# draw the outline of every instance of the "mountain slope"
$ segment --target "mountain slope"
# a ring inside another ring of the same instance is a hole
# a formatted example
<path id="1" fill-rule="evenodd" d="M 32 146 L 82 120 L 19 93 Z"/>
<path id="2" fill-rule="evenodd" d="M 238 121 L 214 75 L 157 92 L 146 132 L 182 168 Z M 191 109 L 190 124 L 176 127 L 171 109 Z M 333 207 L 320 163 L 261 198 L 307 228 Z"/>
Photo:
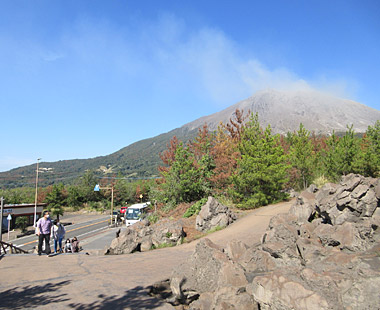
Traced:
<path id="1" fill-rule="evenodd" d="M 210 128 L 215 129 L 220 121 L 227 122 L 236 109 L 258 113 L 260 122 L 264 126 L 270 124 L 274 133 L 284 133 L 298 129 L 300 123 L 304 124 L 306 128 L 317 133 L 329 134 L 334 130 L 338 132 L 345 131 L 347 125 L 353 124 L 356 132 L 365 132 L 368 126 L 373 124 L 380 119 L 380 111 L 371 108 L 359 103 L 350 100 L 337 98 L 317 91 L 286 91 L 267 90 L 258 92 L 253 96 L 212 115 L 206 116 L 185 125 L 183 126 L 190 130 L 201 126 L 206 122 Z"/>
<path id="2" fill-rule="evenodd" d="M 195 137 L 198 128 L 207 123 L 211 130 L 215 130 L 220 122 L 227 123 L 237 109 L 248 111 L 259 114 L 260 123 L 264 126 L 271 124 L 274 133 L 282 133 L 297 130 L 301 121 L 307 129 L 318 133 L 329 134 L 334 130 L 338 132 L 344 132 L 347 125 L 353 124 L 355 131 L 360 132 L 366 131 L 367 127 L 374 124 L 376 120 L 380 120 L 380 111 L 368 107 L 354 101 L 338 98 L 315 91 L 299 91 L 295 92 L 287 91 L 266 90 L 257 93 L 251 97 L 214 114 L 200 118 L 181 127 L 155 137 L 136 142 L 110 155 L 87 159 L 66 160 L 50 163 L 41 163 L 41 167 L 52 168 L 52 172 L 45 172 L 40 174 L 40 185 L 44 186 L 59 182 L 69 183 L 89 169 L 95 170 L 98 176 L 111 176 L 119 173 L 125 176 L 138 177 L 149 177 L 157 175 L 157 168 L 161 161 L 158 154 L 166 149 L 166 145 L 175 134 L 180 140 L 187 141 Z M 0 188 L 14 187 L 34 184 L 35 170 L 35 164 L 0 173 Z"/>

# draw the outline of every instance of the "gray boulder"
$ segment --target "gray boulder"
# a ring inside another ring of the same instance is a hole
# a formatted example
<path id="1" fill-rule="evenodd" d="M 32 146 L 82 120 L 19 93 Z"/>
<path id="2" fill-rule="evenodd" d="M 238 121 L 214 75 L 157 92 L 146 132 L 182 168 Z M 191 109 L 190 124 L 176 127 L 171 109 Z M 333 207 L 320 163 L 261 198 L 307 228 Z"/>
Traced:
<path id="1" fill-rule="evenodd" d="M 139 246 L 139 244 L 138 240 L 139 240 L 137 231 L 133 229 L 127 228 L 125 229 L 120 232 L 118 237 L 114 239 L 113 240 L 110 246 L 106 249 L 105 254 L 108 255 L 112 255 L 127 254 L 132 253 L 137 250 L 138 250 Z"/>
<path id="2" fill-rule="evenodd" d="M 245 287 L 248 283 L 243 270 L 240 265 L 230 260 L 223 249 L 206 238 L 199 241 L 194 252 L 186 263 L 181 265 L 173 271 L 171 278 L 171 284 L 176 288 L 173 292 L 174 296 L 177 300 L 190 299 L 195 295 L 200 295 L 207 292 L 212 292 L 216 290 L 220 287 L 228 286 Z"/>
<path id="3" fill-rule="evenodd" d="M 204 206 L 202 206 L 201 210 L 196 219 L 196 228 L 198 231 L 205 232 L 217 227 L 225 227 L 229 225 L 236 220 L 236 216 L 228 207 L 221 204 L 216 199 L 212 197 L 208 197 L 208 200 Z"/>
<path id="4" fill-rule="evenodd" d="M 185 234 L 183 228 L 183 224 L 181 220 L 175 221 L 174 222 L 167 219 L 159 221 L 153 225 L 150 225 L 148 221 L 144 220 L 126 228 L 117 233 L 117 237 L 112 242 L 110 246 L 105 250 L 105 254 L 108 255 L 129 254 L 138 251 L 144 252 L 164 244 L 168 246 L 174 246 L 182 243 Z"/>
<path id="5" fill-rule="evenodd" d="M 379 180 L 355 175 L 349 175 L 342 178 L 341 184 L 328 184 L 315 193 L 311 190 L 300 194 L 288 214 L 278 215 L 272 218 L 260 243 L 249 247 L 240 241 L 233 241 L 228 243 L 225 250 L 207 239 L 201 240 L 187 263 L 182 265 L 174 271 L 170 282 L 174 301 L 189 305 L 189 309 L 197 310 L 214 309 L 304 310 L 309 309 L 341 310 L 346 309 L 380 309 L 379 287 L 380 283 L 380 216 L 378 207 L 380 191 Z"/>
<path id="6" fill-rule="evenodd" d="M 349 175 L 342 177 L 340 184 L 327 184 L 319 190 L 316 196 L 316 209 L 325 222 L 334 225 L 341 225 L 346 222 L 357 222 L 362 218 L 370 218 L 376 211 L 379 204 L 379 194 L 380 184 L 378 179 L 368 178 L 359 175 L 349 174 Z"/>

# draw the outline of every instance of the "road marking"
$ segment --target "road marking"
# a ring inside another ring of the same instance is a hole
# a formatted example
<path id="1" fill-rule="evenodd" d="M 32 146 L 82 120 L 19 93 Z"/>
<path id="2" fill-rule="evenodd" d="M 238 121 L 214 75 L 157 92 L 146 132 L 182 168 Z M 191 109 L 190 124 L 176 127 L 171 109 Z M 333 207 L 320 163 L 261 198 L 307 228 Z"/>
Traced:
<path id="1" fill-rule="evenodd" d="M 79 227 L 66 231 L 66 233 L 67 233 L 80 229 L 95 225 L 105 222 L 109 221 L 109 219 L 105 220 L 95 223 Z M 37 243 L 38 241 L 39 240 L 34 240 L 18 246 L 19 247 L 20 247 L 34 243 Z"/>

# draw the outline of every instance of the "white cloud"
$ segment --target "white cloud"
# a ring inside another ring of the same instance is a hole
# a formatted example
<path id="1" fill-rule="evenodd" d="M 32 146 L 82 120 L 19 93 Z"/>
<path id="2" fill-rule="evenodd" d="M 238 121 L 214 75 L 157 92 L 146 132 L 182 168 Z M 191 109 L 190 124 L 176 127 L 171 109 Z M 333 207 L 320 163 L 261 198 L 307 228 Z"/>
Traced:
<path id="1" fill-rule="evenodd" d="M 84 19 L 69 27 L 52 42 L 47 43 L 27 41 L 26 50 L 14 40 L 10 47 L 19 51 L 14 62 L 31 71 L 41 69 L 43 61 L 53 63 L 63 58 L 67 63 L 67 69 L 73 77 L 77 72 L 88 75 L 89 79 L 96 78 L 103 73 L 122 80 L 130 78 L 140 81 L 144 88 L 159 86 L 168 88 L 166 93 L 170 93 L 180 83 L 182 92 L 197 93 L 199 97 L 207 98 L 210 103 L 223 106 L 230 105 L 251 95 L 256 91 L 267 88 L 294 90 L 317 89 L 343 96 L 353 96 L 346 91 L 355 89 L 354 83 L 341 79 L 335 80 L 319 76 L 313 79 L 304 79 L 290 69 L 270 64 L 270 67 L 255 57 L 254 51 L 248 52 L 236 42 L 219 30 L 205 27 L 198 29 L 189 29 L 184 21 L 170 14 L 163 14 L 157 20 L 128 23 L 122 27 L 106 20 L 100 21 Z M 8 36 L 7 41 L 11 40 Z"/>

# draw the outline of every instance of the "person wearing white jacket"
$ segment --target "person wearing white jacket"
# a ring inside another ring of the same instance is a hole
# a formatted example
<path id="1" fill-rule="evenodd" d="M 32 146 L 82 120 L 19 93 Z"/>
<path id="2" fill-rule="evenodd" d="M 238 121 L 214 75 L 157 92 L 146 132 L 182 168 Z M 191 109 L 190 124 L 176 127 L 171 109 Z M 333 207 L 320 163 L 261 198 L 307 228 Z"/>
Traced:
<path id="1" fill-rule="evenodd" d="M 63 238 L 64 240 L 65 234 L 65 229 L 63 225 L 58 221 L 60 220 L 55 220 L 51 230 L 51 237 L 54 241 L 54 249 L 56 254 L 57 252 L 57 248 L 59 244 L 59 251 L 62 252 L 63 252 L 62 243 Z"/>

